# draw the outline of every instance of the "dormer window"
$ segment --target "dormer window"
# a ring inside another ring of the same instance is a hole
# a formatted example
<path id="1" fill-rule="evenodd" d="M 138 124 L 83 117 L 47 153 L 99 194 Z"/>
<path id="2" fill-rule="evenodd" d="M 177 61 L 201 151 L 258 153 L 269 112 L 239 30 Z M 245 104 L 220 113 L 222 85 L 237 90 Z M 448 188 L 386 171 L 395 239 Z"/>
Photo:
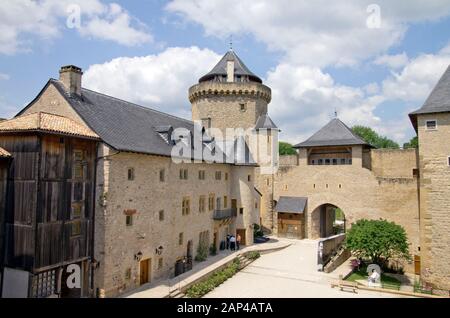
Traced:
<path id="1" fill-rule="evenodd" d="M 171 138 L 173 130 L 173 127 L 169 125 L 164 125 L 162 126 L 157 126 L 156 125 L 155 130 L 166 143 L 169 144 L 171 143 Z"/>
<path id="2" fill-rule="evenodd" d="M 426 130 L 436 130 L 437 128 L 437 121 L 435 120 L 427 120 L 426 123 Z"/>

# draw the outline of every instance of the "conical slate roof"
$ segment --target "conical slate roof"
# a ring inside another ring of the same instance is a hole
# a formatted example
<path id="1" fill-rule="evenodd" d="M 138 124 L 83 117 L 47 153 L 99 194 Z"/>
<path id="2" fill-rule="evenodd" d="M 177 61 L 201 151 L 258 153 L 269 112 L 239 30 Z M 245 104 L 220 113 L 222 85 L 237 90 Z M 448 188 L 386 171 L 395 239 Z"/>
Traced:
<path id="1" fill-rule="evenodd" d="M 450 112 L 450 65 L 444 73 L 430 94 L 421 108 L 409 114 L 411 120 L 417 131 L 417 120 L 416 118 L 418 114 L 438 113 L 445 112 Z"/>
<path id="2" fill-rule="evenodd" d="M 260 115 L 257 121 L 255 126 L 255 130 L 264 129 L 274 129 L 279 130 L 277 126 L 275 124 L 271 119 L 268 114 L 262 114 L 264 115 Z"/>
<path id="3" fill-rule="evenodd" d="M 237 55 L 233 50 L 229 50 L 211 71 L 199 79 L 199 82 L 203 82 L 211 80 L 216 76 L 220 75 L 225 76 L 227 75 L 227 61 L 234 61 L 234 74 L 242 76 L 248 76 L 250 81 L 262 83 L 262 81 L 259 77 L 252 73 Z"/>
<path id="4" fill-rule="evenodd" d="M 356 145 L 364 145 L 371 146 L 363 140 L 362 139 L 352 132 L 353 131 L 340 120 L 338 118 L 334 118 L 326 125 L 308 139 L 305 141 L 294 146 L 294 148 L 316 147 L 327 146 L 333 146 Z"/>

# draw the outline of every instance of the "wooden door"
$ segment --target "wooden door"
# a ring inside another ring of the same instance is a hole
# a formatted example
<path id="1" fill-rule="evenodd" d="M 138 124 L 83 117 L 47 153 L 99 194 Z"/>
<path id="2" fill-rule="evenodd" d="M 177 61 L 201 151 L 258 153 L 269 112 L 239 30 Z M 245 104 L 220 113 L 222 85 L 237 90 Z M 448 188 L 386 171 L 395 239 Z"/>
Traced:
<path id="1" fill-rule="evenodd" d="M 415 273 L 416 275 L 420 275 L 421 272 L 420 257 L 419 255 L 414 255 L 414 263 Z"/>
<path id="2" fill-rule="evenodd" d="M 246 245 L 246 230 L 244 229 L 238 229 L 236 230 L 237 234 L 239 234 L 241 238 L 241 242 L 240 245 Z"/>
<path id="3" fill-rule="evenodd" d="M 151 263 L 151 259 L 146 259 L 141 261 L 140 262 L 140 285 L 146 284 L 146 283 L 150 282 L 150 275 Z"/>

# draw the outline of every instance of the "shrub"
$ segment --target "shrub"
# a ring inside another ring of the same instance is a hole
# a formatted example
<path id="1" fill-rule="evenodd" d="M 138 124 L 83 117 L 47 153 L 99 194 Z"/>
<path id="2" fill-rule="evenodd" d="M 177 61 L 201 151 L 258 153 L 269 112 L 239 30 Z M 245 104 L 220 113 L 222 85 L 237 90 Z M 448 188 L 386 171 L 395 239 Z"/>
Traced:
<path id="1" fill-rule="evenodd" d="M 213 256 L 217 254 L 217 248 L 215 244 L 211 244 L 209 251 L 210 251 L 210 255 L 214 255 Z"/>
<path id="2" fill-rule="evenodd" d="M 197 254 L 195 257 L 195 261 L 200 262 L 205 261 L 208 255 L 208 249 L 206 245 L 206 244 L 201 243 L 200 245 L 199 243 L 197 250 Z"/>
<path id="3" fill-rule="evenodd" d="M 261 237 L 265 236 L 264 235 L 264 234 L 260 226 L 261 225 L 259 225 L 255 223 L 254 225 L 253 223 L 253 230 L 254 238 Z"/>
<path id="4" fill-rule="evenodd" d="M 210 277 L 203 281 L 193 285 L 187 290 L 186 295 L 190 298 L 199 298 L 203 296 L 221 284 L 229 278 L 236 274 L 239 270 L 240 261 L 236 257 L 233 262 L 223 269 L 212 274 Z"/>
<path id="5" fill-rule="evenodd" d="M 251 260 L 255 260 L 259 258 L 260 257 L 260 253 L 257 251 L 253 251 L 249 252 L 246 256 L 247 258 Z"/>

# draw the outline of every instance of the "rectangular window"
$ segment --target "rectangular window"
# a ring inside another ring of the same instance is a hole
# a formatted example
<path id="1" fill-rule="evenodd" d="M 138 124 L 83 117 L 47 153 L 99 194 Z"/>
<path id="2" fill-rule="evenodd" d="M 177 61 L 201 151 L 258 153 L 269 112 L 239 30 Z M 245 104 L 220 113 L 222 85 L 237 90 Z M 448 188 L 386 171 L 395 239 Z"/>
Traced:
<path id="1" fill-rule="evenodd" d="M 188 178 L 188 169 L 180 169 L 180 179 L 183 180 L 187 180 Z"/>
<path id="2" fill-rule="evenodd" d="M 426 130 L 436 130 L 437 128 L 437 121 L 435 120 L 427 120 L 426 123 Z"/>
<path id="3" fill-rule="evenodd" d="M 216 200 L 216 209 L 219 210 L 221 209 L 221 199 L 219 196 Z"/>
<path id="4" fill-rule="evenodd" d="M 83 161 L 84 159 L 84 154 L 83 150 L 74 150 L 73 153 L 73 157 L 74 161 Z"/>
<path id="5" fill-rule="evenodd" d="M 83 179 L 84 177 L 84 167 L 83 163 L 79 162 L 75 162 L 73 168 L 73 178 L 76 179 Z"/>
<path id="6" fill-rule="evenodd" d="M 216 171 L 215 174 L 215 179 L 217 180 L 221 180 L 221 171 Z"/>
<path id="7" fill-rule="evenodd" d="M 225 181 L 229 180 L 228 179 L 228 174 L 226 171 L 225 176 Z"/>
<path id="8" fill-rule="evenodd" d="M 132 181 L 132 179 L 133 181 L 135 176 L 134 172 L 134 168 L 128 168 L 128 180 Z"/>
<path id="9" fill-rule="evenodd" d="M 81 233 L 81 220 L 77 220 L 72 222 L 71 231 L 71 236 L 79 236 Z"/>
<path id="10" fill-rule="evenodd" d="M 164 219 L 164 210 L 160 210 L 159 213 L 159 221 L 163 221 Z"/>
<path id="11" fill-rule="evenodd" d="M 199 211 L 200 213 L 205 212 L 205 203 L 206 199 L 205 196 L 200 196 L 199 199 Z"/>
<path id="12" fill-rule="evenodd" d="M 208 205 L 209 211 L 210 211 L 214 210 L 214 206 L 215 196 L 214 194 L 210 194 L 209 197 Z"/>
<path id="13" fill-rule="evenodd" d="M 325 159 L 325 165 L 330 165 L 330 159 Z"/>
<path id="14" fill-rule="evenodd" d="M 312 166 L 313 165 L 315 165 L 315 160 L 313 158 L 311 161 Z"/>
<path id="15" fill-rule="evenodd" d="M 205 180 L 205 170 L 199 170 L 199 180 Z"/>
<path id="16" fill-rule="evenodd" d="M 77 219 L 81 218 L 82 214 L 82 204 L 80 203 L 73 203 L 72 206 L 72 214 L 71 219 Z"/>
<path id="17" fill-rule="evenodd" d="M 183 245 L 183 233 L 181 233 L 183 232 L 179 233 L 179 242 L 178 240 L 179 245 Z"/>
<path id="18" fill-rule="evenodd" d="M 338 164 L 338 160 L 336 159 L 332 159 L 332 163 L 333 165 L 337 165 Z"/>
<path id="19" fill-rule="evenodd" d="M 133 216 L 131 215 L 126 215 L 126 226 L 132 226 L 133 222 Z"/>
<path id="20" fill-rule="evenodd" d="M 247 108 L 245 103 L 241 103 L 240 105 L 239 103 L 240 110 L 241 112 L 245 112 Z"/>
<path id="21" fill-rule="evenodd" d="M 352 165 L 352 159 L 351 158 L 348 160 L 348 164 L 351 165 Z"/>
<path id="22" fill-rule="evenodd" d="M 240 208 L 239 210 L 239 214 L 243 215 L 244 211 L 244 208 Z"/>
<path id="23" fill-rule="evenodd" d="M 318 165 L 322 165 L 323 163 L 323 159 L 318 159 Z"/>
<path id="24" fill-rule="evenodd" d="M 224 204 L 223 202 L 224 209 L 227 209 L 228 205 L 228 197 L 226 196 L 224 196 Z"/>
<path id="25" fill-rule="evenodd" d="M 159 258 L 158 261 L 158 268 L 160 271 L 163 267 L 163 258 Z"/>
<path id="26" fill-rule="evenodd" d="M 344 158 L 340 159 L 340 163 L 341 165 L 345 165 L 346 164 L 346 160 L 347 159 Z"/>
<path id="27" fill-rule="evenodd" d="M 184 197 L 186 198 L 183 198 L 182 205 L 182 215 L 189 215 L 190 211 L 190 199 L 188 197 Z"/>
<path id="28" fill-rule="evenodd" d="M 251 175 L 248 175 L 248 182 L 252 181 L 251 180 Z"/>
<path id="29" fill-rule="evenodd" d="M 159 178 L 160 182 L 165 182 L 165 169 L 160 169 L 159 174 Z"/>

